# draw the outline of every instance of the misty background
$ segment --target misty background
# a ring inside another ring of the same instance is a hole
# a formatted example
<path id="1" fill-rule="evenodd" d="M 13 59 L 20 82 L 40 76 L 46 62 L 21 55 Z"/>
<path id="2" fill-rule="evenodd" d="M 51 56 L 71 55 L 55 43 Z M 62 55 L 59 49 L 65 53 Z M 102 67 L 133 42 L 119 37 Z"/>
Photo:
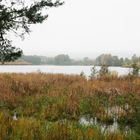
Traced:
<path id="1" fill-rule="evenodd" d="M 99 1 L 93 0 L 65 0 L 65 4 L 57 9 L 49 9 L 48 11 L 49 17 L 47 21 L 42 24 L 32 26 L 32 31 L 30 35 L 25 36 L 25 40 L 22 41 L 18 38 L 14 38 L 14 44 L 22 49 L 25 55 L 41 55 L 49 57 L 51 56 L 55 56 L 59 54 L 68 54 L 71 58 L 77 59 L 85 57 L 94 58 L 98 56 L 103 53 L 110 53 L 117 56 L 122 57 L 131 57 L 133 54 L 140 55 L 140 7 L 139 9 L 140 4 L 140 0 L 97 0 Z"/>

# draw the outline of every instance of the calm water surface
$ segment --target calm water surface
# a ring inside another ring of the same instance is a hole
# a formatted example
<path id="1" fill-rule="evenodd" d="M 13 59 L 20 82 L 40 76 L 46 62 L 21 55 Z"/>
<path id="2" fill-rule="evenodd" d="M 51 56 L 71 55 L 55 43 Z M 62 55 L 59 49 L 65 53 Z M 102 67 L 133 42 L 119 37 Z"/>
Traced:
<path id="1" fill-rule="evenodd" d="M 94 66 L 58 66 L 42 65 L 21 65 L 23 66 L 19 65 L 6 65 L 2 66 L 1 64 L 0 68 L 0 72 L 3 73 L 7 72 L 10 73 L 23 73 L 38 72 L 38 71 L 46 73 L 52 73 L 57 74 L 55 73 L 71 74 L 79 74 L 83 71 L 87 77 L 88 76 L 89 76 L 91 72 L 91 68 Z M 129 68 L 115 67 L 109 67 L 110 72 L 111 71 L 115 71 L 118 72 L 119 75 L 127 75 L 130 71 L 130 69 Z M 98 70 L 101 68 L 98 66 L 95 68 Z"/>

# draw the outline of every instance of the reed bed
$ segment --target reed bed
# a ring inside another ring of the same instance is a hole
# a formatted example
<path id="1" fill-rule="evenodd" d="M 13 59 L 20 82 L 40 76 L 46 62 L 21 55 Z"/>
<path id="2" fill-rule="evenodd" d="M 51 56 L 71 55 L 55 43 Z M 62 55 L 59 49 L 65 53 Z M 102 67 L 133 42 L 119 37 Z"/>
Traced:
<path id="1" fill-rule="evenodd" d="M 100 140 L 134 140 L 140 139 L 140 81 L 140 77 L 129 76 L 121 77 L 114 76 L 99 77 L 95 79 L 88 80 L 84 77 L 78 75 L 48 74 L 41 73 L 15 74 L 16 73 L 10 74 L 6 73 L 4 74 L 0 74 L 0 140 L 17 140 L 21 139 L 30 140 L 93 140 L 91 139 Z M 124 131 L 121 131 L 113 133 L 102 133 L 100 128 L 94 125 L 84 126 L 86 125 L 79 124 L 79 119 L 83 116 L 89 115 L 92 118 L 97 117 L 97 121 L 108 124 L 113 122 L 113 117 L 117 118 L 117 120 L 122 126 L 127 125 L 131 128 L 132 132 L 126 135 Z M 15 112 L 16 112 L 17 119 L 16 121 L 12 119 Z"/>

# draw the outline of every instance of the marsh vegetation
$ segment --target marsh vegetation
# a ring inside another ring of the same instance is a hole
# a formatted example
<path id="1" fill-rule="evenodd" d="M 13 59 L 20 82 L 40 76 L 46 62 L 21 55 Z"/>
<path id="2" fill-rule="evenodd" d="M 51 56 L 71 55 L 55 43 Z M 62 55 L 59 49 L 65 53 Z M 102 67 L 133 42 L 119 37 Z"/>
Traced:
<path id="1" fill-rule="evenodd" d="M 27 140 L 90 140 L 94 139 L 97 140 L 138 140 L 140 137 L 140 79 L 138 76 L 133 76 L 131 75 L 123 77 L 119 77 L 116 75 L 108 75 L 87 80 L 84 76 L 75 75 L 51 74 L 46 74 L 39 72 L 40 73 L 18 74 L 0 74 L 0 140 L 16 140 L 20 139 Z M 107 126 L 113 125 L 114 119 L 117 121 L 119 128 L 113 131 L 105 131 L 108 130 Z M 80 121 L 83 117 L 88 122 L 93 121 L 93 123 L 87 123 L 85 124 Z M 97 123 L 95 125 L 94 120 L 96 118 Z M 16 115 L 16 120 L 12 117 Z"/>

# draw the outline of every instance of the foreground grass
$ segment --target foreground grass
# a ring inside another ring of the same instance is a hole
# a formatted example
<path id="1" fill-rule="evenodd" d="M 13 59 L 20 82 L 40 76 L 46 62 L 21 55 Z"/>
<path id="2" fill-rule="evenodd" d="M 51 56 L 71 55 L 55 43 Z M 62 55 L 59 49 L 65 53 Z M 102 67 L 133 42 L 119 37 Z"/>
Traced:
<path id="1" fill-rule="evenodd" d="M 112 76 L 104 77 L 93 80 L 88 80 L 83 77 L 78 76 L 60 75 L 62 74 L 57 75 L 38 73 L 32 73 L 28 74 L 0 74 L 0 140 L 17 140 L 21 139 L 26 140 L 86 140 L 136 140 L 140 138 L 140 96 L 140 77 L 116 77 Z M 118 122 L 122 125 L 128 125 L 132 129 L 132 133 L 127 135 L 122 131 L 110 133 L 103 133 L 99 127 L 94 125 L 85 126 L 79 123 L 79 119 L 86 115 L 93 117 L 97 117 L 97 120 L 103 123 L 107 123 L 108 124 L 113 122 L 113 118 L 117 116 Z M 18 120 L 16 121 L 12 120 L 13 113 L 16 112 Z"/>
<path id="2" fill-rule="evenodd" d="M 79 125 L 78 123 L 74 122 L 54 122 L 52 123 L 34 119 L 30 119 L 24 118 L 20 119 L 17 121 L 10 120 L 4 116 L 1 115 L 0 120 L 1 118 L 1 122 L 0 129 L 1 130 L 0 137 L 1 140 L 8 139 L 13 140 L 17 140 L 21 139 L 26 140 L 69 140 L 114 140 L 131 140 L 136 139 L 136 135 L 132 134 L 127 136 L 122 133 L 111 133 L 103 134 L 99 128 L 94 126 L 87 126 Z M 2 122 L 4 122 L 5 121 L 4 125 Z"/>

